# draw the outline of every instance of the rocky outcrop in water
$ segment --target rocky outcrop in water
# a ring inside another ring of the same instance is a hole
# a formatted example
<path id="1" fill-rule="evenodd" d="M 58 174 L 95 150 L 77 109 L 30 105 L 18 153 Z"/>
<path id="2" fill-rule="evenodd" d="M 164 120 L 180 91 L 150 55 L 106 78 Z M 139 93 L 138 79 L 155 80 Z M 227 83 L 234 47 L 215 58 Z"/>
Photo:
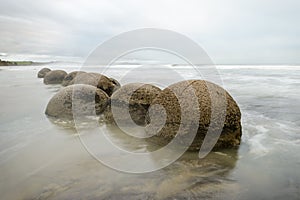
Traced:
<path id="1" fill-rule="evenodd" d="M 43 68 L 38 72 L 37 77 L 40 78 L 44 78 L 44 77 L 47 73 L 51 71 L 51 69 L 47 68 Z"/>
<path id="2" fill-rule="evenodd" d="M 58 118 L 63 118 L 72 116 L 72 95 L 75 90 L 79 96 L 79 103 L 83 106 L 77 106 L 83 114 L 91 115 L 94 109 L 98 115 L 103 113 L 106 122 L 111 123 L 120 122 L 125 125 L 133 125 L 146 126 L 146 132 L 151 135 L 156 134 L 148 140 L 159 145 L 165 145 L 174 139 L 180 127 L 182 127 L 181 134 L 190 134 L 194 127 L 196 135 L 189 146 L 189 150 L 199 150 L 208 132 L 213 134 L 218 132 L 221 133 L 214 147 L 215 149 L 236 147 L 240 144 L 242 132 L 241 123 L 241 115 L 240 110 L 237 104 L 227 91 L 215 84 L 204 80 L 191 80 L 179 82 L 169 86 L 163 90 L 151 84 L 133 83 L 128 84 L 121 87 L 120 83 L 116 80 L 97 73 L 88 73 L 79 71 L 75 71 L 68 74 L 62 70 L 54 70 L 47 73 L 44 78 L 44 84 L 55 84 L 62 83 L 62 85 L 67 87 L 58 92 L 49 102 L 46 111 L 47 115 Z M 180 143 L 185 144 L 184 138 Z M 114 116 L 112 113 L 112 107 L 114 110 Z M 164 120 L 160 117 L 165 115 Z M 89 105 L 88 110 L 86 105 Z"/>
<path id="3" fill-rule="evenodd" d="M 57 118 L 64 118 L 68 119 L 72 118 L 75 111 L 77 116 L 86 116 L 93 115 L 97 114 L 97 115 L 101 114 L 109 103 L 109 98 L 106 93 L 99 89 L 93 86 L 89 85 L 79 84 L 68 86 L 63 88 L 56 94 L 51 98 L 47 106 L 45 113 L 46 115 Z M 74 109 L 74 102 L 76 106 Z"/>
<path id="4" fill-rule="evenodd" d="M 61 70 L 51 70 L 53 71 L 49 71 L 44 77 L 44 84 L 48 85 L 49 84 L 61 84 L 67 74 L 65 71 Z"/>

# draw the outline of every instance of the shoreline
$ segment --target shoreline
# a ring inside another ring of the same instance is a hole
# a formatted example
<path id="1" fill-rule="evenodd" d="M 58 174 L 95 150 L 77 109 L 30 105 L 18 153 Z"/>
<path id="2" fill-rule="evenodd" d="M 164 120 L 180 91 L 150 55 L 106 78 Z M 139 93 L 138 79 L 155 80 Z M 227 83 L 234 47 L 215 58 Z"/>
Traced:
<path id="1" fill-rule="evenodd" d="M 25 61 L 5 61 L 0 59 L 0 67 L 3 66 L 25 66 L 40 65 L 50 64 L 54 62 L 41 62 Z"/>

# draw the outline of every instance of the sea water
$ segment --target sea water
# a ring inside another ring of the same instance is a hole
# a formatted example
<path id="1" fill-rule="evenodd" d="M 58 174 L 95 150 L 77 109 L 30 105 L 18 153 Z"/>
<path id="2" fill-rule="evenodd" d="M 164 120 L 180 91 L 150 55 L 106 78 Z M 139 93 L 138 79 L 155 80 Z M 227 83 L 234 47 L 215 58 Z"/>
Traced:
<path id="1" fill-rule="evenodd" d="M 78 136 L 78 131 L 67 122 L 51 120 L 46 117 L 44 112 L 50 98 L 63 87 L 59 85 L 44 85 L 43 80 L 36 77 L 38 70 L 46 66 L 20 66 L 0 67 L 0 109 L 0 189 L 1 199 L 202 199 L 300 199 L 300 73 L 300 66 L 223 65 L 216 66 L 218 75 L 222 81 L 222 85 L 233 97 L 241 108 L 242 120 L 243 133 L 240 148 L 212 152 L 205 158 L 200 160 L 195 153 L 187 153 L 174 163 L 160 170 L 149 173 L 141 174 L 122 173 L 107 167 L 97 160 L 85 149 Z M 86 67 L 82 70 L 100 72 L 120 80 L 122 85 L 131 82 L 145 82 L 155 84 L 162 88 L 182 79 L 198 79 L 203 78 L 188 66 L 157 66 L 117 65 L 108 69 L 91 67 Z M 111 138 L 116 144 L 135 152 L 143 152 L 148 151 L 150 147 L 135 140 L 121 136 L 118 128 L 102 123 L 101 128 L 112 134 Z M 83 68 L 75 63 L 54 63 L 47 66 L 53 69 L 63 69 L 69 72 Z"/>

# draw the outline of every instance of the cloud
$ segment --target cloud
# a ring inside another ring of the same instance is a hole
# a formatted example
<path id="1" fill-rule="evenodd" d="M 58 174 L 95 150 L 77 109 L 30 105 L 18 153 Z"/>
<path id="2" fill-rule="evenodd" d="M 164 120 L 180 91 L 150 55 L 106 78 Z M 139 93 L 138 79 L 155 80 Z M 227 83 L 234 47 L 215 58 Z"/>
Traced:
<path id="1" fill-rule="evenodd" d="M 163 1 L 147 1 L 129 0 L 125 1 L 119 0 L 111 1 L 107 0 L 95 1 L 77 0 L 73 1 L 59 0 L 43 0 L 39 1 L 31 0 L 13 0 L 7 1 L 1 0 L 0 15 L 0 24 L 1 28 L 0 35 L 0 52 L 79 56 L 84 57 L 99 44 L 117 34 L 134 29 L 148 27 L 169 29 L 183 34 L 200 43 L 216 63 L 300 63 L 300 41 L 298 37 L 300 33 L 299 19 L 300 15 L 299 10 L 300 4 L 297 0 L 273 1 L 261 1 L 257 0 L 249 1 L 222 0 L 202 1 L 191 0 L 187 1 L 180 0 L 176 1 L 167 0 Z"/>

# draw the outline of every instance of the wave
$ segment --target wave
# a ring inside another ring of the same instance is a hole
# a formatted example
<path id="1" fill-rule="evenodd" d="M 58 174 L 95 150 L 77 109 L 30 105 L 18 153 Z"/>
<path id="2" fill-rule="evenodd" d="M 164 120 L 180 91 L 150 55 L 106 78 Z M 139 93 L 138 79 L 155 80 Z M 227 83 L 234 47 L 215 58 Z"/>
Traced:
<path id="1" fill-rule="evenodd" d="M 299 147 L 300 137 L 297 133 L 299 132 L 300 128 L 294 123 L 286 121 L 278 120 L 273 119 L 265 116 L 266 115 L 251 111 L 253 112 L 247 112 L 243 114 L 243 137 L 244 143 L 248 144 L 249 148 L 249 154 L 253 155 L 256 158 L 263 157 L 272 152 L 273 153 L 275 152 L 274 149 L 277 151 L 284 150 L 287 144 L 291 147 Z"/>

